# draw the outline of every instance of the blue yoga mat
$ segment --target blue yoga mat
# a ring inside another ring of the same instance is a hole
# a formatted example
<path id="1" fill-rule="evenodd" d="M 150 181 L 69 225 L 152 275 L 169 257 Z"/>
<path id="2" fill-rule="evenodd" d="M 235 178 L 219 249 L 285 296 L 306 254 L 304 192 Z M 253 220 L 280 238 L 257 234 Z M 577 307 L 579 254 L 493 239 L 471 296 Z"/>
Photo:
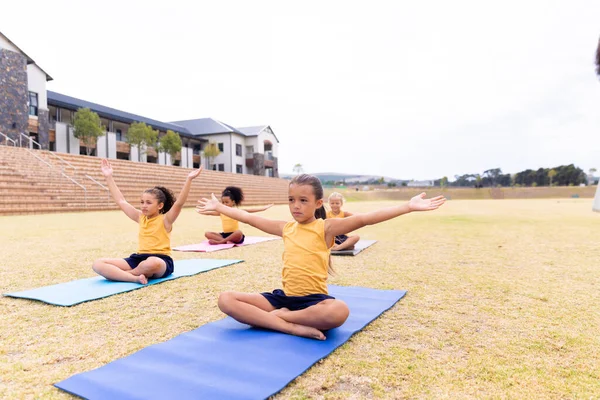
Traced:
<path id="1" fill-rule="evenodd" d="M 179 278 L 185 276 L 189 276 L 214 269 L 242 262 L 244 260 L 210 259 L 190 259 L 188 260 L 180 260 L 174 261 L 174 273 L 165 278 L 149 280 L 148 285 L 126 282 L 118 282 L 110 281 L 100 276 L 63 283 L 29 290 L 4 294 L 4 296 L 42 301 L 46 303 L 61 306 L 71 306 L 84 302 L 98 299 L 121 293 L 139 289 L 144 287 Z"/>
<path id="2" fill-rule="evenodd" d="M 328 355 L 404 296 L 407 291 L 393 290 L 378 290 L 369 288 L 329 286 L 330 294 L 346 302 L 350 309 L 350 317 L 341 327 L 325 332 L 327 340 L 321 341 L 293 336 L 271 331 L 251 328 L 228 317 L 180 335 L 166 342 L 150 346 L 122 359 L 117 360 L 97 369 L 75 375 L 54 385 L 67 392 L 89 399 L 264 399 L 276 393 L 318 361 Z"/>

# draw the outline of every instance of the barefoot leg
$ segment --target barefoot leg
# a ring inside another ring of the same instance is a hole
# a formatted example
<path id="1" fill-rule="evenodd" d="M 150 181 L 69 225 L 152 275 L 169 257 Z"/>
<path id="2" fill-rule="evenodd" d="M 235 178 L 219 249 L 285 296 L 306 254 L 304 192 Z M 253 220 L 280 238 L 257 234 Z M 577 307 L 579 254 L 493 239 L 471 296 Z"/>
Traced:
<path id="1" fill-rule="evenodd" d="M 257 327 L 269 329 L 293 335 L 322 340 L 326 339 L 324 335 L 320 330 L 311 327 L 285 321 L 276 314 L 271 312 L 275 308 L 261 295 L 236 292 L 225 292 L 220 295 L 218 304 L 221 311 L 242 323 Z"/>
<path id="2" fill-rule="evenodd" d="M 138 277 L 132 275 L 132 269 L 124 259 L 102 258 L 94 261 L 92 268 L 98 274 L 112 281 L 133 282 L 139 282 Z"/>
<path id="3" fill-rule="evenodd" d="M 317 304 L 301 310 L 293 311 L 282 311 L 277 315 L 286 321 L 312 327 L 321 330 L 329 330 L 340 326 L 345 322 L 349 315 L 349 310 L 347 306 L 343 301 L 335 299 L 327 299 Z"/>

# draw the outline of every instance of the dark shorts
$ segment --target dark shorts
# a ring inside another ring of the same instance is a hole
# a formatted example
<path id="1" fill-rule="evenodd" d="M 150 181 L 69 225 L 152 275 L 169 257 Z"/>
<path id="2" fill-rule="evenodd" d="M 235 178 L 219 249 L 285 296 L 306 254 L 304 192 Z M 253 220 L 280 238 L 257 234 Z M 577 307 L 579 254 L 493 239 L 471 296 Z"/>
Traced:
<path id="1" fill-rule="evenodd" d="M 220 232 L 220 234 L 224 239 L 231 235 L 234 232 Z M 243 243 L 245 239 L 245 236 L 244 233 L 240 241 L 233 243 L 239 244 Z"/>
<path id="2" fill-rule="evenodd" d="M 283 308 L 287 308 L 292 311 L 304 309 L 317 304 L 328 299 L 335 299 L 334 297 L 324 294 L 313 294 L 305 296 L 289 296 L 285 295 L 284 291 L 280 289 L 276 289 L 271 293 L 268 292 L 260 294 L 268 300 L 271 305 L 277 309 Z"/>
<path id="3" fill-rule="evenodd" d="M 159 278 L 163 278 L 168 276 L 172 274 L 174 270 L 174 264 L 172 258 L 169 256 L 161 254 L 144 254 L 133 253 L 129 257 L 124 259 L 133 270 L 143 261 L 150 257 L 157 257 L 165 261 L 166 267 L 165 273 Z"/>
<path id="4" fill-rule="evenodd" d="M 335 244 L 338 245 L 339 245 L 345 242 L 348 238 L 348 236 L 346 235 L 339 235 L 335 237 Z"/>

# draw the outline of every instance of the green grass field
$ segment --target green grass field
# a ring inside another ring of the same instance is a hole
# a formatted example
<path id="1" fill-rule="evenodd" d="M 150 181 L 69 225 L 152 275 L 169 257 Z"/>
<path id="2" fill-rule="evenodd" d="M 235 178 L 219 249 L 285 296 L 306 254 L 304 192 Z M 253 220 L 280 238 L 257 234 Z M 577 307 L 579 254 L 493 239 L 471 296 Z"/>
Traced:
<path id="1" fill-rule="evenodd" d="M 452 200 L 436 212 L 413 214 L 357 231 L 362 237 L 380 242 L 356 257 L 334 257 L 335 275 L 329 283 L 409 291 L 406 297 L 324 360 L 313 367 L 278 394 L 276 399 L 342 399 L 395 398 L 588 399 L 600 396 L 600 214 L 591 213 L 591 199 L 540 200 Z M 277 241 L 208 254 L 174 252 L 174 258 L 241 258 L 244 263 L 71 307 L 58 307 L 21 299 L 0 297 L 0 398 L 71 398 L 51 385 L 76 373 L 87 371 L 223 317 L 217 306 L 218 293 L 227 290 L 258 292 L 280 287 L 282 241 Z M 91 263 L 98 257 L 125 257 L 137 249 L 137 226 L 119 212 L 106 212 L 0 217 L 2 248 L 0 288 L 3 294 L 92 276 Z M 201 242 L 205 230 L 220 230 L 219 218 L 196 215 L 192 209 L 183 210 L 172 235 L 172 245 Z M 390 202 L 351 202 L 345 208 L 351 212 L 363 212 L 394 204 Z M 266 217 L 290 220 L 287 206 L 276 206 L 264 213 Z M 262 235 L 252 227 L 245 227 L 246 235 Z"/>

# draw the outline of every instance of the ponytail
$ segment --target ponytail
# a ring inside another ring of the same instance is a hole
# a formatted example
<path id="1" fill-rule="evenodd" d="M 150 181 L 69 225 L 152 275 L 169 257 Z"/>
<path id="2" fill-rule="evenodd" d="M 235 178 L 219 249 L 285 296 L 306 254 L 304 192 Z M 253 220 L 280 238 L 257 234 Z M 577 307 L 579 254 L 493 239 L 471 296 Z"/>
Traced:
<path id="1" fill-rule="evenodd" d="M 175 197 L 171 190 L 161 186 L 155 186 L 154 188 L 148 189 L 144 192 L 154 195 L 159 203 L 163 203 L 163 207 L 160 211 L 161 214 L 165 214 L 171 209 L 177 199 Z"/>

